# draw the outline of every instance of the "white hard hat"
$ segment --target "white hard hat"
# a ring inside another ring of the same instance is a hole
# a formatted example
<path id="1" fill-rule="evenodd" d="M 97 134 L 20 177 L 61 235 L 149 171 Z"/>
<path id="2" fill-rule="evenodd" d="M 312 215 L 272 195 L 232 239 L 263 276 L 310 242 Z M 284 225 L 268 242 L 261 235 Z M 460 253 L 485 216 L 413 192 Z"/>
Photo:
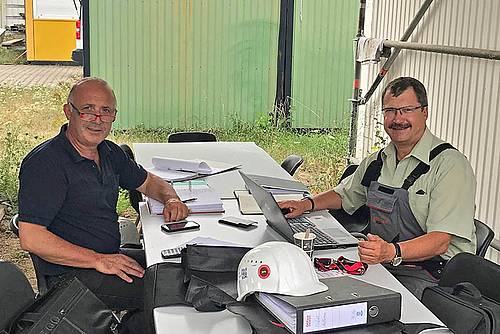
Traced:
<path id="1" fill-rule="evenodd" d="M 255 292 L 261 292 L 274 293 L 295 296 L 305 296 L 328 290 L 327 286 L 320 282 L 313 267 L 311 260 L 303 250 L 291 243 L 278 241 L 272 241 L 260 245 L 247 252 L 241 260 L 238 269 L 238 278 L 237 282 L 238 294 L 238 301 L 243 300 L 246 296 Z"/>

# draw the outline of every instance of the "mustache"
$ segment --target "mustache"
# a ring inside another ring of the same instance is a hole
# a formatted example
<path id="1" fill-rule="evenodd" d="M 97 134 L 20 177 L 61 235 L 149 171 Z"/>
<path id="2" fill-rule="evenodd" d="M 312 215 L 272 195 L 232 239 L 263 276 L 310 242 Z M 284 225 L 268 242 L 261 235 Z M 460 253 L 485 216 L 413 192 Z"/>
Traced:
<path id="1" fill-rule="evenodd" d="M 398 130 L 402 130 L 411 127 L 411 124 L 407 123 L 393 123 L 388 127 L 391 129 Z"/>

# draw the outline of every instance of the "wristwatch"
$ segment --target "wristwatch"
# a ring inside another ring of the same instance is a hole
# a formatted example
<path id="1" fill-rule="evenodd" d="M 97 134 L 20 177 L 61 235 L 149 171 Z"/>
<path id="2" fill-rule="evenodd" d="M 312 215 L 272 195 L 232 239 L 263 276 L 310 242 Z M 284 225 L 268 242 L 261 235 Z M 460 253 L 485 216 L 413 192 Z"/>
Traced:
<path id="1" fill-rule="evenodd" d="M 308 195 L 309 196 L 304 196 L 302 200 L 308 200 L 311 204 L 311 209 L 309 210 L 310 212 L 314 211 L 315 207 L 315 203 L 312 197 Z"/>
<path id="2" fill-rule="evenodd" d="M 391 262 L 392 266 L 399 266 L 402 262 L 401 249 L 399 244 L 397 243 L 393 243 L 396 252 L 394 257 Z"/>

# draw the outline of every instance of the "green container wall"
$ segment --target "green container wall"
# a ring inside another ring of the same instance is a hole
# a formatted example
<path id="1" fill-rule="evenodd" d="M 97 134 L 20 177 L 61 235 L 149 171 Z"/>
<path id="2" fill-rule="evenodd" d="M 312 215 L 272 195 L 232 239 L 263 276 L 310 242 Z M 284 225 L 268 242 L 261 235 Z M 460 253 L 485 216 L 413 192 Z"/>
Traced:
<path id="1" fill-rule="evenodd" d="M 294 21 L 292 84 L 291 114 L 293 127 L 304 128 L 349 128 L 350 116 L 350 101 L 354 79 L 353 40 L 357 31 L 359 0 L 295 0 Z"/>
<path id="2" fill-rule="evenodd" d="M 89 0 L 90 56 L 90 74 L 108 80 L 117 95 L 119 112 L 115 128 L 128 128 L 143 124 L 150 129 L 165 126 L 186 127 L 200 124 L 204 126 L 227 126 L 235 118 L 247 121 L 252 121 L 273 109 L 276 85 L 276 70 L 280 0 Z"/>

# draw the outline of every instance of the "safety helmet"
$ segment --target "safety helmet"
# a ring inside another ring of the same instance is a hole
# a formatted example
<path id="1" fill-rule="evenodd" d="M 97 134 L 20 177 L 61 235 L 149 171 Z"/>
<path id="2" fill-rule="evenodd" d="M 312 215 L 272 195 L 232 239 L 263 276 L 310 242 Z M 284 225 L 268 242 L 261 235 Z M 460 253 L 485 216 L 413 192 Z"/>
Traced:
<path id="1" fill-rule="evenodd" d="M 238 301 L 243 300 L 246 296 L 255 292 L 261 292 L 274 293 L 295 296 L 305 296 L 328 290 L 327 286 L 319 281 L 313 266 L 311 260 L 303 250 L 291 243 L 278 241 L 272 241 L 260 245 L 252 249 L 245 254 L 241 260 L 238 269 L 238 278 L 237 282 L 238 296 Z"/>

